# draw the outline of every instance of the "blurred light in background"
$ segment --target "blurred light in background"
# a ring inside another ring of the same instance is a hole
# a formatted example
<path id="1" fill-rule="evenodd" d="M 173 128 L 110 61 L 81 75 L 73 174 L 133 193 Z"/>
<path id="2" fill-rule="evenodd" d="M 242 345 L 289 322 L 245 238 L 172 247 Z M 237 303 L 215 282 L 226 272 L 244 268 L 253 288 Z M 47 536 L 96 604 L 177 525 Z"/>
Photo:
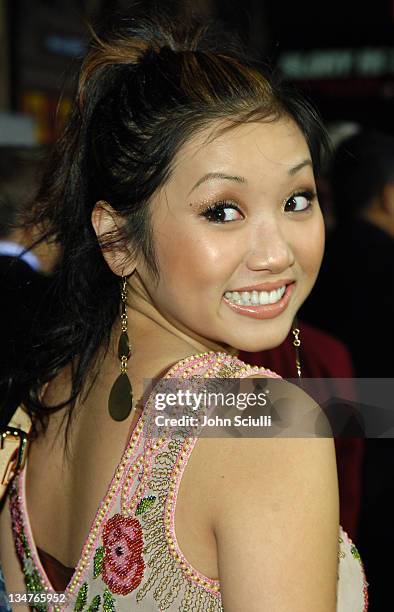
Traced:
<path id="1" fill-rule="evenodd" d="M 249 47 L 254 57 L 279 70 L 286 80 L 293 81 L 318 107 L 327 122 L 354 122 L 394 133 L 394 0 L 375 0 L 372 5 L 354 0 L 332 0 L 328 3 L 311 3 L 304 0 L 285 4 L 272 0 L 160 0 L 159 4 L 181 18 L 191 13 L 220 19 L 236 31 Z M 108 15 L 118 10 L 130 12 L 131 0 L 0 0 L 0 111 L 14 111 L 32 116 L 36 126 L 35 136 L 37 143 L 44 144 L 54 140 L 70 108 L 76 85 L 75 77 L 89 37 L 88 23 L 105 25 Z M 149 12 L 157 0 L 140 0 Z"/>
<path id="2" fill-rule="evenodd" d="M 0 112 L 0 146 L 34 146 L 37 141 L 37 137 L 36 126 L 33 117 L 27 115 L 12 113 Z"/>

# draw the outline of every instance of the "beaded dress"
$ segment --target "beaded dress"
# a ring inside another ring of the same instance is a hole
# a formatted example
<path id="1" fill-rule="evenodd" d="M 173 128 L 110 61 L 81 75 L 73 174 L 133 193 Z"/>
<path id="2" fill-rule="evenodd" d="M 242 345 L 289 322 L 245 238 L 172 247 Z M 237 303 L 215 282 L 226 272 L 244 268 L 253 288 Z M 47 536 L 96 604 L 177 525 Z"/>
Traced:
<path id="1" fill-rule="evenodd" d="M 35 603 L 34 610 L 116 611 L 137 610 L 141 611 L 218 612 L 223 610 L 219 581 L 203 575 L 188 562 L 178 544 L 174 527 L 175 505 L 182 476 L 196 441 L 196 437 L 152 438 L 142 436 L 143 428 L 152 413 L 152 393 L 145 404 L 143 413 L 130 437 L 106 494 L 99 507 L 82 550 L 81 556 L 65 592 L 68 602 L 59 604 Z M 9 493 L 13 535 L 17 554 L 21 564 L 28 592 L 40 593 L 54 591 L 40 561 L 26 509 L 24 468 L 12 482 Z M 366 612 L 368 604 L 367 584 L 360 556 L 348 535 L 339 527 L 337 612 Z M 248 366 L 237 358 L 225 353 L 209 352 L 188 357 L 174 365 L 163 378 L 244 378 L 253 374 L 269 377 L 281 378 L 276 374 L 263 368 Z"/>

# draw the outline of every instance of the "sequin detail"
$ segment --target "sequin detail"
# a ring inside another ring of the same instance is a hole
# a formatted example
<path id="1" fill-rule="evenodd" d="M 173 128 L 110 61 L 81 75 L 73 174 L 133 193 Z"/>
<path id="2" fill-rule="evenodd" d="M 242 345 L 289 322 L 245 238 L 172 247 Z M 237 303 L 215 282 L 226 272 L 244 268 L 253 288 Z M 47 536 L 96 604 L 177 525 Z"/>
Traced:
<path id="1" fill-rule="evenodd" d="M 163 439 L 159 439 L 151 446 L 154 459 L 147 485 L 148 491 L 157 496 L 157 500 L 153 506 L 147 509 L 141 517 L 146 545 L 144 552 L 149 557 L 147 565 L 152 570 L 136 594 L 137 602 L 141 601 L 154 588 L 153 596 L 160 609 L 167 609 L 175 602 L 174 610 L 203 612 L 207 610 L 218 612 L 223 610 L 220 593 L 220 585 L 218 580 L 211 579 L 197 571 L 185 558 L 177 542 L 174 523 L 176 498 L 182 474 L 197 439 L 187 437 L 187 431 L 180 428 L 175 432 L 171 432 Z M 242 362 L 224 353 L 211 353 L 201 355 L 201 359 L 187 358 L 178 364 L 171 372 L 171 378 L 187 378 L 188 388 L 204 384 L 203 378 L 224 378 L 242 376 L 263 371 L 268 376 L 268 371 L 257 367 L 247 366 Z M 201 378 L 199 384 L 190 380 L 194 376 Z M 135 465 L 131 468 L 136 472 L 142 464 L 141 459 L 139 465 Z M 140 473 L 140 478 L 148 478 L 148 472 Z M 134 500 L 130 498 L 129 502 L 132 508 Z"/>
<path id="2" fill-rule="evenodd" d="M 342 549 L 342 545 L 344 541 L 342 537 L 339 536 L 339 540 L 338 555 L 338 559 L 345 558 L 346 554 L 345 553 Z"/>
<path id="3" fill-rule="evenodd" d="M 363 612 L 367 612 L 369 604 L 369 600 L 368 589 L 369 584 L 367 581 L 364 566 L 360 555 L 355 545 L 351 539 L 346 531 L 341 527 L 341 530 L 348 542 L 348 549 L 353 557 L 355 558 L 360 565 L 362 573 L 363 581 L 363 587 L 364 605 Z M 344 545 L 344 539 L 340 537 L 340 544 Z M 346 553 L 342 551 L 341 558 L 345 557 Z"/>
<path id="4" fill-rule="evenodd" d="M 140 503 L 138 505 L 136 511 L 136 515 L 143 514 L 148 508 L 152 506 L 152 505 L 156 499 L 156 496 L 151 495 L 142 499 Z"/>
<path id="5" fill-rule="evenodd" d="M 18 487 L 20 475 L 18 474 L 10 484 L 9 499 L 11 518 L 11 523 L 17 555 L 21 563 L 25 581 L 26 591 L 37 594 L 44 593 L 47 589 L 42 580 L 39 572 L 34 564 L 25 531 L 20 509 L 20 499 L 18 491 Z M 42 601 L 35 604 L 35 609 L 40 612 L 48 610 L 48 605 Z"/>
<path id="6" fill-rule="evenodd" d="M 80 588 L 78 592 L 74 609 L 75 612 L 81 612 L 84 606 L 86 605 L 87 601 L 88 588 L 88 584 L 85 582 Z"/>
<path id="7" fill-rule="evenodd" d="M 359 553 L 355 545 L 352 545 L 351 552 L 354 558 L 360 561 L 361 561 L 361 558 Z"/>
<path id="8" fill-rule="evenodd" d="M 113 596 L 108 589 L 105 589 L 104 593 L 103 594 L 103 611 L 106 612 L 115 612 L 116 610 L 115 605 L 115 601 Z"/>
<path id="9" fill-rule="evenodd" d="M 106 522 L 103 532 L 104 555 L 102 571 L 102 579 L 112 593 L 126 595 L 138 587 L 143 577 L 145 565 L 142 555 L 143 543 L 142 529 L 138 519 L 125 517 L 120 514 L 116 514 Z"/>
<path id="10" fill-rule="evenodd" d="M 75 598 L 67 606 L 57 607 L 36 604 L 36 610 L 69 610 L 114 612 L 134 609 L 180 612 L 223 612 L 219 581 L 203 575 L 186 560 L 178 544 L 175 532 L 175 506 L 181 478 L 196 441 L 181 430 L 156 439 L 148 436 L 143 440 L 142 432 L 153 409 L 152 395 L 144 405 L 144 413 L 131 437 L 93 522 L 74 575 L 65 592 Z M 215 353 L 211 351 L 189 357 L 176 364 L 164 378 L 184 379 L 188 388 L 194 388 L 193 376 L 201 380 L 208 378 L 241 378 L 256 374 L 263 376 L 281 378 L 276 374 L 257 366 L 249 366 L 238 359 L 225 353 Z M 42 569 L 31 537 L 29 524 L 21 495 L 18 475 L 10 490 L 10 503 L 15 544 L 27 584 L 30 577 L 36 581 L 36 592 L 47 591 L 50 586 Z M 360 563 L 355 551 L 342 539 L 343 550 Z M 367 607 L 367 584 L 365 580 L 364 591 L 365 611 Z"/>
<path id="11" fill-rule="evenodd" d="M 99 546 L 101 547 L 98 547 L 94 555 L 93 566 L 93 577 L 96 578 L 102 573 L 103 563 L 104 558 L 105 548 L 104 546 Z"/>
<path id="12" fill-rule="evenodd" d="M 148 557 L 147 566 L 151 569 L 149 574 L 136 595 L 137 603 L 143 600 L 152 589 L 154 599 L 160 609 L 166 610 L 177 600 L 175 609 L 185 611 L 193 610 L 200 612 L 207 610 L 214 612 L 222 610 L 218 583 L 203 576 L 188 564 L 178 550 L 172 534 L 171 523 L 171 512 L 173 508 L 175 499 L 174 492 L 175 486 L 173 475 L 177 475 L 179 470 L 176 466 L 178 460 L 185 460 L 187 441 L 181 438 L 170 440 L 157 451 L 150 475 L 148 485 L 149 492 L 154 492 L 157 499 L 155 503 L 149 506 L 141 516 L 141 521 L 144 535 L 145 545 L 144 554 Z M 191 439 L 190 445 L 196 441 Z"/>

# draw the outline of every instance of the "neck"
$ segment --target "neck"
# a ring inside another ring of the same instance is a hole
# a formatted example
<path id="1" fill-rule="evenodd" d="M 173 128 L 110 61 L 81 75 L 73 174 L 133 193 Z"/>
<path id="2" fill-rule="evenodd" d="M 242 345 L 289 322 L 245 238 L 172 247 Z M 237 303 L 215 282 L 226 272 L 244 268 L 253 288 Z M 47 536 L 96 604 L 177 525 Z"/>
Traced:
<path id="1" fill-rule="evenodd" d="M 158 352 L 161 345 L 165 351 L 171 348 L 175 350 L 190 347 L 191 353 L 213 351 L 226 352 L 232 355 L 238 355 L 238 349 L 198 335 L 182 326 L 179 322 L 171 320 L 160 312 L 152 302 L 138 274 L 134 273 L 128 281 L 128 318 L 130 325 L 130 329 L 138 330 L 137 336 L 143 345 L 152 337 Z"/>

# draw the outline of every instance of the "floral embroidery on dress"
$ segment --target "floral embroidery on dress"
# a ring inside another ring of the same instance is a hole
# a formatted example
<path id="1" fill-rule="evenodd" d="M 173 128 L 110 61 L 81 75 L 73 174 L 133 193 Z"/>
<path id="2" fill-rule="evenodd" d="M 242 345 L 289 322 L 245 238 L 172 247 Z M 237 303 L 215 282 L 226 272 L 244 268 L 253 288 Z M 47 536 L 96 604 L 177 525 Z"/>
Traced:
<path id="1" fill-rule="evenodd" d="M 342 549 L 342 545 L 344 541 L 342 537 L 340 535 L 339 537 L 339 542 L 338 555 L 338 559 L 345 558 L 346 554 L 345 553 Z"/>
<path id="2" fill-rule="evenodd" d="M 148 556 L 147 565 L 151 571 L 136 594 L 136 602 L 141 602 L 153 588 L 152 595 L 160 610 L 166 610 L 176 601 L 176 609 L 185 612 L 192 610 L 198 612 L 218 612 L 223 610 L 219 590 L 215 590 L 216 581 L 211 581 L 197 572 L 192 571 L 191 567 L 178 552 L 171 534 L 171 513 L 173 509 L 172 502 L 174 498 L 174 474 L 179 473 L 179 464 L 186 459 L 186 447 L 191 444 L 194 440 L 185 439 L 179 431 L 173 432 L 164 445 L 158 441 L 152 467 L 150 471 L 147 487 L 154 495 L 146 496 L 144 500 L 154 497 L 158 498 L 151 504 L 145 503 L 145 510 L 141 517 L 145 541 L 144 553 Z"/>
<path id="3" fill-rule="evenodd" d="M 103 612 L 116 612 L 115 601 L 113 596 L 110 591 L 106 588 L 103 594 Z"/>
<path id="4" fill-rule="evenodd" d="M 142 580 L 145 566 L 142 554 L 143 546 L 143 540 L 142 529 L 138 519 L 125 517 L 120 514 L 115 514 L 105 523 L 102 538 L 104 546 L 104 553 L 102 565 L 102 579 L 112 593 L 126 595 L 138 587 Z"/>
<path id="5" fill-rule="evenodd" d="M 74 612 L 98 612 L 101 604 L 101 596 L 99 595 L 94 596 L 89 606 L 86 608 L 87 604 L 88 594 L 89 587 L 86 581 L 80 588 L 78 592 L 74 608 Z"/>
<path id="6" fill-rule="evenodd" d="M 22 565 L 27 592 L 38 594 L 45 592 L 45 588 L 39 573 L 34 564 L 29 546 L 24 529 L 20 508 L 18 494 L 18 485 L 19 475 L 17 475 L 10 484 L 9 501 L 10 506 L 11 522 L 15 545 L 17 555 Z M 44 602 L 36 602 L 34 608 L 40 612 L 46 612 L 49 606 Z"/>
<path id="7" fill-rule="evenodd" d="M 88 586 L 89 585 L 85 582 L 80 588 L 78 592 L 74 609 L 74 612 L 81 612 L 87 602 Z"/>
<path id="8" fill-rule="evenodd" d="M 351 554 L 352 554 L 354 558 L 361 562 L 361 558 L 359 553 L 355 545 L 353 544 L 351 548 Z"/>
<path id="9" fill-rule="evenodd" d="M 360 578 L 360 582 L 362 582 L 363 599 L 364 603 L 363 608 L 363 612 L 367 612 L 368 608 L 368 588 L 369 584 L 368 584 L 362 560 L 357 548 L 345 530 L 340 525 L 340 531 L 344 537 L 339 536 L 339 551 L 338 556 L 340 560 L 352 558 L 356 561 L 361 573 Z M 339 564 L 338 569 L 337 578 L 340 579 L 339 568 Z M 354 581 L 354 574 L 353 579 Z"/>
<path id="10" fill-rule="evenodd" d="M 139 503 L 136 510 L 136 515 L 139 515 L 143 513 L 153 504 L 156 499 L 156 496 L 150 496 L 143 498 Z"/>
<path id="11" fill-rule="evenodd" d="M 223 612 L 219 581 L 204 576 L 187 561 L 178 545 L 175 530 L 175 506 L 182 475 L 193 449 L 196 439 L 187 428 L 168 431 L 156 438 L 148 427 L 143 440 L 142 429 L 149 423 L 148 414 L 155 412 L 151 395 L 145 405 L 144 418 L 138 426 L 118 467 L 110 490 L 99 509 L 73 580 L 67 589 L 73 599 L 67 605 L 56 607 L 38 603 L 33 608 L 39 611 L 56 610 L 73 610 L 77 612 L 112 612 L 127 610 L 168 610 L 182 612 Z M 222 389 L 226 377 L 242 378 L 261 371 L 225 354 L 210 353 L 187 358 L 172 368 L 170 376 L 185 379 L 185 388 L 198 390 L 206 377 L 211 377 L 213 388 Z M 25 505 L 24 493 L 20 491 L 19 474 L 10 487 L 10 505 L 15 546 L 22 566 L 28 591 L 38 593 L 48 591 L 48 585 L 36 554 Z M 339 539 L 338 581 L 340 565 L 351 561 L 354 568 L 356 558 L 363 569 L 361 560 L 355 545 L 348 545 L 347 537 L 341 533 Z M 368 604 L 367 584 L 365 580 L 363 590 L 364 612 Z M 264 376 L 277 376 L 265 369 Z"/>

